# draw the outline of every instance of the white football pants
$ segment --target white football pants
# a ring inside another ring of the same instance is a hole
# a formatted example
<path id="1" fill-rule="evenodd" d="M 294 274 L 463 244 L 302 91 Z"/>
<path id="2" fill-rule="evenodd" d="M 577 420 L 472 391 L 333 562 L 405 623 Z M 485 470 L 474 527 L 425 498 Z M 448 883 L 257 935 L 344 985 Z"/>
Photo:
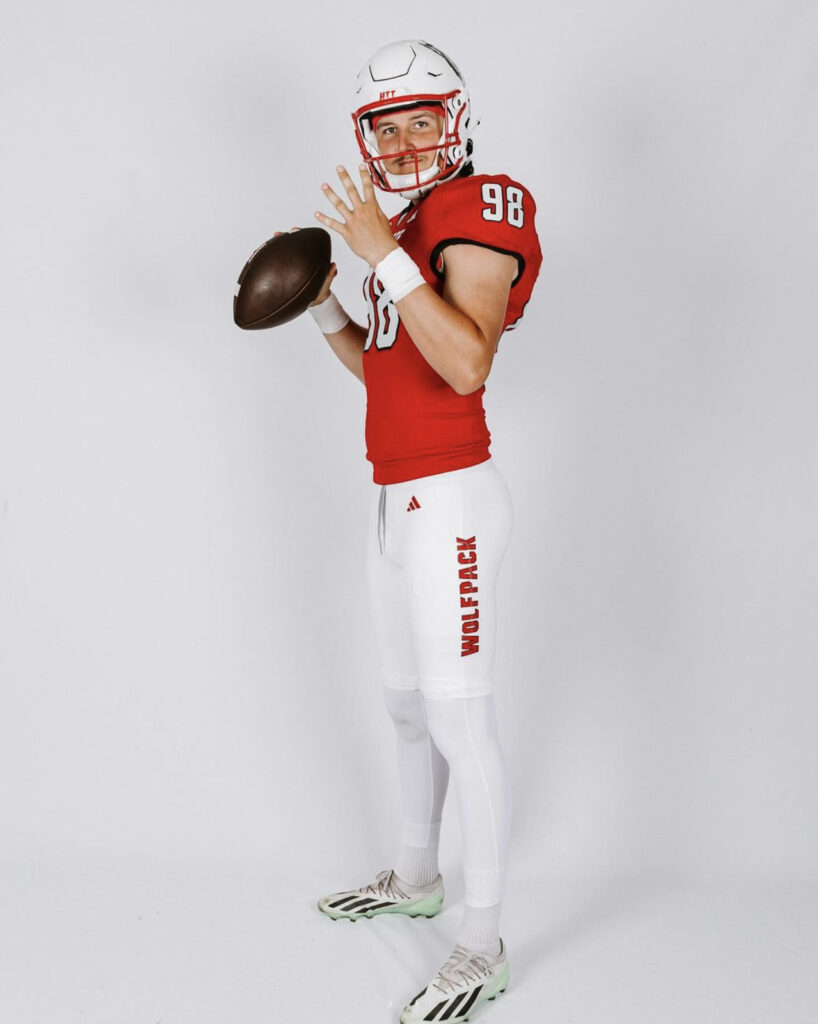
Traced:
<path id="1" fill-rule="evenodd" d="M 510 784 L 498 737 L 492 692 L 496 627 L 495 594 L 500 565 L 510 539 L 513 512 L 506 484 L 491 459 L 474 466 L 391 485 L 377 485 L 371 513 L 367 563 L 369 599 L 383 677 L 386 708 L 395 723 L 403 815 L 402 844 L 436 849 L 450 771 L 456 789 L 460 818 L 467 906 L 490 907 L 502 901 L 511 817 Z"/>

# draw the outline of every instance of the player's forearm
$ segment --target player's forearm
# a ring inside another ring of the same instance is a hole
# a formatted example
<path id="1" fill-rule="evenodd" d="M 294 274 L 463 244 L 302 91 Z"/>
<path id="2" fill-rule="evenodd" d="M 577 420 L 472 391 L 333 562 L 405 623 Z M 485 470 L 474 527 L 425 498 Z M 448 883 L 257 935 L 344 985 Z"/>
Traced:
<path id="1" fill-rule="evenodd" d="M 485 341 L 479 329 L 471 319 L 448 303 L 427 284 L 413 290 L 396 304 L 401 319 L 415 345 L 432 368 L 459 394 L 468 394 L 480 388 L 488 375 L 490 364 L 486 356 Z"/>
<path id="2" fill-rule="evenodd" d="M 367 335 L 367 329 L 351 320 L 339 331 L 324 335 L 333 351 L 345 367 L 364 383 L 362 359 L 364 346 Z"/>

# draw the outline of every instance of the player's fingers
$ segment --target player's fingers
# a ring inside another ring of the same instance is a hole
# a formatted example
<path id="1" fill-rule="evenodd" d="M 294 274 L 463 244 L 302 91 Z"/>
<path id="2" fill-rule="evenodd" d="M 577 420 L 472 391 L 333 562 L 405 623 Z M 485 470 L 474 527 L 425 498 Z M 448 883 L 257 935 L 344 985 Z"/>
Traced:
<path id="1" fill-rule="evenodd" d="M 353 212 L 333 190 L 327 183 L 322 183 L 322 189 L 326 197 L 341 214 L 347 216 L 351 215 Z"/>
<path id="2" fill-rule="evenodd" d="M 375 195 L 374 184 L 372 178 L 371 173 L 367 164 L 361 164 L 359 167 L 363 194 L 364 198 L 364 202 L 377 201 Z"/>
<path id="3" fill-rule="evenodd" d="M 353 209 L 362 203 L 361 197 L 351 177 L 343 166 L 339 165 L 336 169 L 340 180 L 351 202 Z"/>
<path id="4" fill-rule="evenodd" d="M 315 217 L 325 226 L 345 237 L 347 233 L 347 226 L 343 223 L 327 216 L 319 211 L 315 211 Z"/>
<path id="5" fill-rule="evenodd" d="M 300 230 L 300 227 L 296 226 L 290 229 L 290 233 L 296 232 L 296 231 Z"/>

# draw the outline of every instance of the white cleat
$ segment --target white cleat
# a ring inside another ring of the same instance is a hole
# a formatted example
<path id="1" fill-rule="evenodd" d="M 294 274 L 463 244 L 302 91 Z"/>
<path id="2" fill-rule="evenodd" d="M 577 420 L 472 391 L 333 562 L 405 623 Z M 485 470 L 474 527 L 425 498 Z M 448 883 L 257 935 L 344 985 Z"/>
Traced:
<path id="1" fill-rule="evenodd" d="M 420 916 L 433 917 L 440 911 L 444 897 L 443 877 L 439 874 L 432 884 L 412 893 L 405 892 L 393 870 L 386 869 L 377 875 L 376 881 L 350 891 L 328 895 L 318 901 L 317 908 L 333 919 L 345 918 L 354 921 L 383 914 L 396 913 L 415 917 Z"/>
<path id="2" fill-rule="evenodd" d="M 469 1015 L 485 1002 L 493 1000 L 507 988 L 509 973 L 505 945 L 500 939 L 501 949 L 498 957 L 487 956 L 470 951 L 458 945 L 428 986 L 422 991 L 403 1009 L 399 1024 L 419 1024 L 442 1021 L 448 1024 L 461 1024 L 469 1019 Z"/>

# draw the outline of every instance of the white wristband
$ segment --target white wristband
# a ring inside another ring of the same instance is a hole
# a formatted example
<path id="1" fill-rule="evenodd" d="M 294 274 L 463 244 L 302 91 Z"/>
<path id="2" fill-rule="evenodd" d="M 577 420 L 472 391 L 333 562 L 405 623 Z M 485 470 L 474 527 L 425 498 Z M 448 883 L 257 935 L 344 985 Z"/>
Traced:
<path id="1" fill-rule="evenodd" d="M 377 275 L 392 301 L 396 303 L 425 282 L 419 268 L 406 251 L 398 247 L 381 260 L 374 268 Z"/>
<path id="2" fill-rule="evenodd" d="M 330 292 L 328 298 L 318 305 L 310 305 L 307 309 L 324 335 L 340 332 L 349 322 L 350 318 L 334 294 Z"/>

